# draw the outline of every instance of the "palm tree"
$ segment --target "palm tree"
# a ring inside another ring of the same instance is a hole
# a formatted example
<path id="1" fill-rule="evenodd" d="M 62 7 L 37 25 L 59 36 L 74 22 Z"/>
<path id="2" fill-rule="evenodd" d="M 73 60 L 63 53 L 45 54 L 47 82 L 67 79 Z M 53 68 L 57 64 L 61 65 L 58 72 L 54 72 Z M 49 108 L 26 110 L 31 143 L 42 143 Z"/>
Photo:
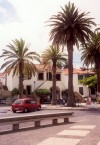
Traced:
<path id="1" fill-rule="evenodd" d="M 57 101 L 56 94 L 56 71 L 57 67 L 60 67 L 60 69 L 62 65 L 62 67 L 66 64 L 67 60 L 67 54 L 62 51 L 60 47 L 59 49 L 59 47 L 55 45 L 54 47 L 53 45 L 48 48 L 43 52 L 41 58 L 42 56 L 42 61 L 44 65 L 45 63 L 45 66 L 49 65 L 53 65 L 52 66 L 53 79 L 52 84 L 53 82 L 52 87 L 53 85 L 52 90 L 52 99 L 51 104 L 56 105 Z"/>
<path id="2" fill-rule="evenodd" d="M 89 65 L 94 65 L 95 66 L 95 70 L 97 75 L 97 92 L 100 92 L 100 33 L 97 31 L 95 31 L 93 35 L 91 37 L 90 41 L 86 43 L 88 44 L 86 46 L 82 46 L 84 47 L 80 50 L 82 50 L 82 55 L 81 60 L 83 60 L 85 65 L 89 67 Z"/>
<path id="3" fill-rule="evenodd" d="M 29 52 L 29 45 L 26 45 L 24 40 L 20 39 L 20 40 L 17 39 L 13 40 L 13 44 L 10 44 L 6 46 L 10 49 L 8 50 L 3 49 L 3 52 L 1 56 L 0 57 L 4 57 L 5 59 L 3 60 L 7 60 L 1 67 L 1 69 L 5 68 L 5 72 L 9 75 L 12 72 L 13 77 L 15 75 L 19 75 L 19 93 L 22 98 L 23 94 L 23 79 L 24 75 L 28 75 L 26 76 L 30 77 L 36 73 L 37 71 L 37 69 L 34 63 L 33 64 L 33 60 L 35 60 L 39 61 L 39 55 L 35 52 Z"/>
<path id="4" fill-rule="evenodd" d="M 62 11 L 60 13 L 59 11 L 57 15 L 53 15 L 50 19 L 49 22 L 50 24 L 48 25 L 52 27 L 52 28 L 50 32 L 50 40 L 52 40 L 52 43 L 56 45 L 61 45 L 66 46 L 67 44 L 68 56 L 68 70 L 69 74 L 68 83 L 68 106 L 74 106 L 73 89 L 73 46 L 76 45 L 79 47 L 79 43 L 77 42 L 85 43 L 85 40 L 88 40 L 91 34 L 92 34 L 91 27 L 92 25 L 96 25 L 95 24 L 92 20 L 92 18 L 88 18 L 87 15 L 87 14 L 89 14 L 84 12 L 80 13 L 79 9 L 75 7 L 74 3 L 71 4 L 70 1 L 67 6 L 66 4 L 64 8 L 61 7 Z"/>

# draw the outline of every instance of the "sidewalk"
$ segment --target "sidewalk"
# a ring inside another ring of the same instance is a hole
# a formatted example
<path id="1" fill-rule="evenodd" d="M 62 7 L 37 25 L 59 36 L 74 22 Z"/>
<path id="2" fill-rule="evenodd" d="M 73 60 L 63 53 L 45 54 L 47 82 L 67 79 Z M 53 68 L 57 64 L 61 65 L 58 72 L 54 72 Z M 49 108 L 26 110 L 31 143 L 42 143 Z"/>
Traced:
<path id="1" fill-rule="evenodd" d="M 93 110 L 100 109 L 100 104 L 93 104 L 93 103 L 90 105 L 85 104 L 87 103 L 84 103 L 80 104 L 75 107 L 68 107 L 64 105 L 58 105 L 44 104 L 43 103 L 42 108 L 48 110 L 52 109 L 53 110 L 79 110 L 92 109 Z"/>
<path id="2" fill-rule="evenodd" d="M 11 106 L 0 106 L 0 113 L 7 113 L 7 111 L 11 111 Z"/>
<path id="3" fill-rule="evenodd" d="M 53 126 L 48 126 L 43 128 L 24 131 L 14 133 L 3 135 L 0 136 L 0 145 L 41 145 L 100 145 L 100 111 L 97 110 L 100 110 L 100 104 L 93 104 L 89 105 L 83 104 L 81 106 L 77 107 L 66 107 L 58 105 L 42 105 L 42 108 L 46 110 L 52 109 L 53 110 L 57 109 L 64 110 L 62 109 L 68 110 L 68 109 L 72 110 L 75 109 L 79 111 L 73 111 L 75 112 L 75 116 L 71 118 L 70 119 L 70 123 L 66 124 L 59 125 Z M 88 109 L 93 109 L 96 111 L 88 111 Z M 79 110 L 83 109 L 86 111 L 81 111 Z M 9 109 L 8 107 L 5 109 Z M 47 123 L 46 121 L 45 123 Z M 29 125 L 31 125 L 30 123 Z M 33 122 L 32 123 L 33 125 Z"/>
<path id="4" fill-rule="evenodd" d="M 75 107 L 68 107 L 64 105 L 58 105 L 44 104 L 40 105 L 43 107 L 41 107 L 44 111 L 44 109 L 47 110 L 87 110 L 91 109 L 92 110 L 96 110 L 100 109 L 100 104 L 93 104 L 93 103 L 90 105 L 85 104 L 87 103 L 84 103 L 80 104 Z M 0 113 L 6 113 L 7 111 L 11 111 L 11 106 L 0 106 Z"/>

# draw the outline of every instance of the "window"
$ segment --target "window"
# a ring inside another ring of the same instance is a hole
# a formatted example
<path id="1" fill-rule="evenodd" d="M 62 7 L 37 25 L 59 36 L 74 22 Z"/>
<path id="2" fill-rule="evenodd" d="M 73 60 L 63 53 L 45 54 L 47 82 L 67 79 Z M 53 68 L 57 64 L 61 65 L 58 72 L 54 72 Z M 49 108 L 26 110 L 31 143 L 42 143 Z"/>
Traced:
<path id="1" fill-rule="evenodd" d="M 83 79 L 83 75 L 78 75 L 78 80 L 82 80 Z"/>
<path id="2" fill-rule="evenodd" d="M 57 81 L 61 81 L 61 74 L 56 74 L 56 79 Z"/>
<path id="3" fill-rule="evenodd" d="M 16 104 L 23 104 L 23 100 L 17 100 L 13 103 Z"/>
<path id="4" fill-rule="evenodd" d="M 37 103 L 33 100 L 31 100 L 31 104 L 34 104 Z"/>
<path id="5" fill-rule="evenodd" d="M 26 102 L 25 100 L 26 104 L 31 104 L 31 100 L 26 100 Z"/>
<path id="6" fill-rule="evenodd" d="M 47 74 L 47 80 L 52 81 L 52 74 L 53 73 L 49 72 Z"/>
<path id="7" fill-rule="evenodd" d="M 79 87 L 79 92 L 82 96 L 83 94 L 83 87 Z"/>
<path id="8" fill-rule="evenodd" d="M 85 78 L 90 77 L 95 75 L 89 74 L 85 74 Z"/>
<path id="9" fill-rule="evenodd" d="M 38 80 L 44 80 L 44 74 L 42 73 L 38 73 Z"/>

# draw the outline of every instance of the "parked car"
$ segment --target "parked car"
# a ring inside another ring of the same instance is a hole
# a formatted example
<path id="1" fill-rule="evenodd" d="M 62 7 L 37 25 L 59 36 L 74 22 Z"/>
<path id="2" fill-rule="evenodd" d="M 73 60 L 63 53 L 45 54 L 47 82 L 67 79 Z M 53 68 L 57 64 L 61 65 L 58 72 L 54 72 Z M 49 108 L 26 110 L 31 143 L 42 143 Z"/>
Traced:
<path id="1" fill-rule="evenodd" d="M 33 99 L 29 98 L 25 98 L 23 99 L 18 99 L 13 102 L 12 106 L 12 110 L 15 114 L 17 111 L 25 112 L 26 113 L 30 111 L 36 110 L 40 110 L 41 108 L 41 104 L 35 102 Z"/>

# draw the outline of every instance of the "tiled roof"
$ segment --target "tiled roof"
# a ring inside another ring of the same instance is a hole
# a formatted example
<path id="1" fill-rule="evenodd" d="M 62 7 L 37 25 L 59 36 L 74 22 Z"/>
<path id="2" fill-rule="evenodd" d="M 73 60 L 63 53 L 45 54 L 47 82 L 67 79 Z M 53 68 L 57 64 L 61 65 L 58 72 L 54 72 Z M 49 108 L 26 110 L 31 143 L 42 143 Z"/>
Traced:
<path id="1" fill-rule="evenodd" d="M 45 65 L 41 64 L 35 64 L 38 70 L 43 71 L 47 71 L 45 70 L 50 71 L 52 70 L 52 67 L 50 65 L 45 67 Z M 2 72 L 4 73 L 0 73 L 0 77 L 4 77 L 6 73 L 7 72 Z M 63 71 L 60 69 L 56 69 L 58 70 L 56 71 L 61 73 Z"/>
<path id="2" fill-rule="evenodd" d="M 90 70 L 85 70 L 73 68 L 73 74 L 94 74 L 96 73 Z M 67 75 L 68 73 L 68 69 L 64 69 L 63 72 L 63 73 Z"/>
<path id="3" fill-rule="evenodd" d="M 52 70 L 52 66 L 48 65 L 50 66 L 46 66 L 42 64 L 36 64 L 37 69 L 42 71 L 49 70 L 47 71 Z M 61 69 L 57 69 L 57 72 L 62 72 L 62 70 Z"/>

